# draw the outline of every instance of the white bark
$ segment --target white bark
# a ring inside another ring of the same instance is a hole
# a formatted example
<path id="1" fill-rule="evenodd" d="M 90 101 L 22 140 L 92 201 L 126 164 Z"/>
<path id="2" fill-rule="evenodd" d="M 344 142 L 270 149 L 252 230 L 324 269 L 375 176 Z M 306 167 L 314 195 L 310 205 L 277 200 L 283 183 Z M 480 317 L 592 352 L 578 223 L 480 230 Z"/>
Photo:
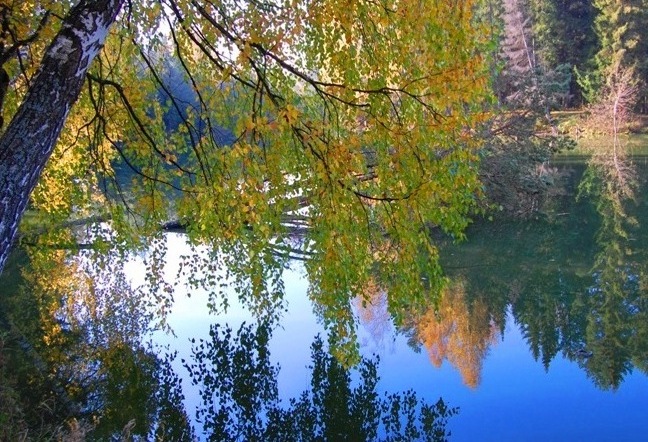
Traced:
<path id="1" fill-rule="evenodd" d="M 20 107 L 0 140 L 0 273 L 4 266 L 17 232 L 19 223 L 30 196 L 53 150 L 69 111 L 79 96 L 87 70 L 104 43 L 110 27 L 114 22 L 124 0 L 81 0 L 70 12 L 63 22 L 61 29 L 45 53 L 38 73 Z"/>

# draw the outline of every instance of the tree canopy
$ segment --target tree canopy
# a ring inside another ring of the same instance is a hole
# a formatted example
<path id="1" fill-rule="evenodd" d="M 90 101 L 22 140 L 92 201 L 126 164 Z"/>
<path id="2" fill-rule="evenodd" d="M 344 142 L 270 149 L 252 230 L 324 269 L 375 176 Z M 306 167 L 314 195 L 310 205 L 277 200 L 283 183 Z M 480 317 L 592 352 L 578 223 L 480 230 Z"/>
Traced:
<path id="1" fill-rule="evenodd" d="M 308 257 L 306 267 L 311 282 L 310 293 L 326 323 L 336 322 L 341 344 L 352 335 L 350 298 L 371 280 L 388 289 L 390 309 L 395 316 L 436 292 L 440 284 L 436 250 L 428 233 L 434 227 L 460 237 L 481 192 L 477 172 L 477 126 L 484 118 L 482 102 L 488 98 L 488 78 L 481 48 L 486 34 L 472 18 L 472 2 L 348 1 L 210 1 L 154 0 L 138 2 L 83 0 L 78 3 L 35 0 L 3 3 L 2 70 L 9 80 L 1 113 L 8 124 L 0 140 L 2 263 L 6 258 L 16 225 L 34 185 L 30 206 L 50 227 L 65 226 L 49 236 L 55 244 L 118 245 L 131 248 L 140 246 L 172 222 L 184 230 L 194 244 L 208 244 L 238 282 L 241 296 L 261 313 L 280 300 L 280 274 L 288 256 Z M 83 239 L 69 227 L 81 225 L 83 219 L 109 221 L 110 229 L 97 227 Z M 196 285 L 212 284 L 210 272 L 196 272 Z M 186 261 L 185 268 L 206 267 L 194 261 Z"/>

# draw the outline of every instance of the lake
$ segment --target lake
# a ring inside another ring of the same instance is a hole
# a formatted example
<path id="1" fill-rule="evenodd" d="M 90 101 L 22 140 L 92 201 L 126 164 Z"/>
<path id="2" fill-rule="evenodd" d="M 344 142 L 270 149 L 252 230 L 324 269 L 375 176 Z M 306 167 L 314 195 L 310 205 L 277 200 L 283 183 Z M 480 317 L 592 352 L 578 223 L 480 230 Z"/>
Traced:
<path id="1" fill-rule="evenodd" d="M 233 440 L 347 440 L 382 439 L 398 433 L 405 440 L 424 438 L 420 416 L 433 416 L 437 426 L 428 433 L 455 441 L 551 440 L 616 441 L 646 440 L 648 424 L 648 229 L 641 227 L 648 215 L 648 195 L 643 184 L 635 193 L 635 200 L 618 202 L 581 158 L 563 157 L 554 165 L 561 176 L 540 213 L 530 219 L 481 221 L 471 226 L 463 244 L 440 239 L 441 259 L 448 283 L 439 302 L 395 327 L 386 309 L 385 293 L 372 291 L 368 303 L 355 302 L 360 350 L 365 362 L 348 373 L 326 351 L 326 333 L 313 310 L 301 263 L 294 261 L 284 273 L 286 300 L 279 322 L 257 328 L 254 317 L 238 303 L 234 291 L 227 291 L 230 306 L 226 313 L 208 314 L 208 293 L 197 289 L 178 289 L 166 308 L 167 330 L 150 333 L 143 324 L 156 318 L 151 305 L 138 305 L 137 292 L 125 288 L 147 283 L 139 257 L 128 260 L 118 285 L 128 297 L 114 290 L 101 294 L 105 300 L 118 299 L 116 305 L 61 301 L 54 310 L 77 305 L 73 316 L 102 319 L 102 325 L 83 325 L 83 340 L 92 344 L 73 348 L 53 344 L 35 345 L 45 362 L 57 367 L 59 377 L 46 377 L 44 383 L 53 382 L 53 397 L 60 379 L 69 379 L 70 393 L 82 405 L 78 415 L 97 419 L 101 437 L 125 431 L 149 439 L 162 435 L 166 440 L 223 439 L 227 433 Z M 179 255 L 192 253 L 181 234 L 167 234 L 163 245 L 169 252 L 161 264 L 168 279 L 176 279 Z M 67 336 L 77 329 L 59 313 L 53 314 L 59 321 L 49 325 L 44 318 L 40 327 Z M 133 349 L 115 346 L 115 336 L 126 334 Z M 644 160 L 637 156 L 638 176 L 645 175 Z M 13 327 L 20 328 L 19 315 L 12 315 Z"/>

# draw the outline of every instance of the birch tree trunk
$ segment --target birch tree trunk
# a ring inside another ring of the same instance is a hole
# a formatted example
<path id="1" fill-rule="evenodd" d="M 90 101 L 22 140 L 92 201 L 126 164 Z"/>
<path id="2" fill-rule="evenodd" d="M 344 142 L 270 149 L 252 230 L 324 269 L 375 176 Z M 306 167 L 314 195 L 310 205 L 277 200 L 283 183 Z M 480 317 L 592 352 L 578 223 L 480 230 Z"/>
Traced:
<path id="1" fill-rule="evenodd" d="M 70 109 L 77 99 L 84 82 L 85 75 L 92 61 L 104 44 L 109 28 L 114 22 L 124 0 L 82 0 L 68 13 L 59 32 L 46 51 L 37 74 L 24 100 L 0 140 L 0 274 L 4 267 L 17 231 L 20 220 L 33 190 L 52 152 Z"/>

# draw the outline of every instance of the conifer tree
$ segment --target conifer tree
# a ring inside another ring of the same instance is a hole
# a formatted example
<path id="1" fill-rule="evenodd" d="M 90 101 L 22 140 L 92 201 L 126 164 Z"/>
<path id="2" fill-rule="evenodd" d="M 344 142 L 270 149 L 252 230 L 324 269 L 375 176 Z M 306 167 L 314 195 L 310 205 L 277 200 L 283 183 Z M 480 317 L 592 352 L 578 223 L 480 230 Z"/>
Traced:
<path id="1" fill-rule="evenodd" d="M 594 32 L 593 25 L 595 10 L 590 1 L 584 0 L 530 0 L 530 11 L 533 18 L 533 30 L 536 49 L 540 61 L 546 69 L 560 69 L 581 72 L 586 70 L 596 49 L 596 38 Z M 569 86 L 569 96 L 564 99 L 562 104 L 566 106 L 575 106 L 582 102 L 582 92 L 573 74 Z"/>
<path id="2" fill-rule="evenodd" d="M 631 70 L 635 71 L 635 80 L 641 83 L 639 97 L 639 108 L 642 112 L 646 112 L 646 91 L 645 87 L 648 76 L 648 42 L 644 34 L 648 26 L 648 0 L 594 0 L 594 5 L 598 11 L 595 21 L 595 31 L 599 41 L 599 49 L 594 58 L 594 69 L 580 81 L 586 87 L 587 96 L 591 102 L 598 100 L 599 95 L 620 72 Z"/>

